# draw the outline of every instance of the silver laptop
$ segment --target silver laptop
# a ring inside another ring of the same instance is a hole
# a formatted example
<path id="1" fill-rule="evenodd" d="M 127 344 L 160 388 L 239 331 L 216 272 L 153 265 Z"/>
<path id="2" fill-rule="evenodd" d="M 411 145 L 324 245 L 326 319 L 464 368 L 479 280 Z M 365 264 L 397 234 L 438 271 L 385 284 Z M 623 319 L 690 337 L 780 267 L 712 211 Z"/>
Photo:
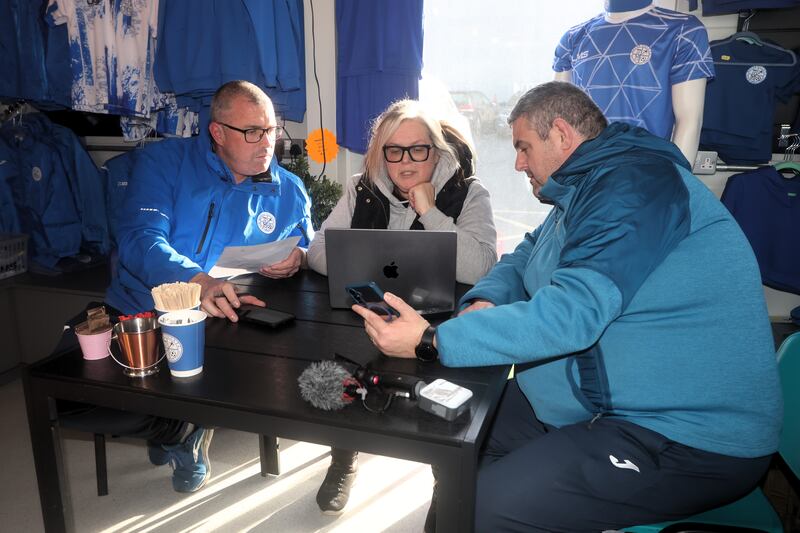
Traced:
<path id="1" fill-rule="evenodd" d="M 456 232 L 449 231 L 351 229 L 328 229 L 325 233 L 325 240 L 330 300 L 331 306 L 335 308 L 348 308 L 354 303 L 345 289 L 347 285 L 374 281 L 383 291 L 395 293 L 422 314 L 449 312 L 454 309 L 455 299 L 456 250 L 457 242 Z"/>

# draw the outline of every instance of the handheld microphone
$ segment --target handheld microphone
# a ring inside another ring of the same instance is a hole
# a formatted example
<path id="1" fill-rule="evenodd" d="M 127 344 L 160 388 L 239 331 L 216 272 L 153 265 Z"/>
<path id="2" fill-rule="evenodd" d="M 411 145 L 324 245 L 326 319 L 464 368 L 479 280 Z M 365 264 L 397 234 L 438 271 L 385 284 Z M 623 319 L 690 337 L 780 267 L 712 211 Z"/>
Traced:
<path id="1" fill-rule="evenodd" d="M 355 373 L 356 378 L 367 386 L 378 386 L 384 389 L 398 391 L 406 392 L 409 399 L 414 400 L 418 398 L 420 390 L 425 387 L 426 383 L 421 379 L 408 375 L 378 372 L 360 366 Z"/>
<path id="2" fill-rule="evenodd" d="M 349 404 L 364 391 L 361 383 L 344 368 L 333 361 L 318 361 L 310 364 L 299 377 L 298 381 L 301 397 L 317 408 L 324 410 L 338 410 Z"/>

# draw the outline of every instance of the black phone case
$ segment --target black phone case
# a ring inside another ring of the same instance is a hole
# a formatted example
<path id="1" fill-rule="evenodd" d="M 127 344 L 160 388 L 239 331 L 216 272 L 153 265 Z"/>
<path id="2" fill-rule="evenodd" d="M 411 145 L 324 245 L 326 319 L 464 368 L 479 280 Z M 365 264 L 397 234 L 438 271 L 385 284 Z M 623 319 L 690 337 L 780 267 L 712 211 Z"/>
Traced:
<path id="1" fill-rule="evenodd" d="M 385 317 L 389 320 L 400 316 L 399 312 L 389 305 L 383 299 L 383 291 L 373 282 L 369 282 L 362 284 L 354 284 L 346 286 L 346 290 L 357 305 L 363 306 L 380 315 Z"/>
<path id="2" fill-rule="evenodd" d="M 284 325 L 294 320 L 295 316 L 289 313 L 265 308 L 246 309 L 239 314 L 240 320 L 253 324 L 264 325 L 274 328 Z"/>

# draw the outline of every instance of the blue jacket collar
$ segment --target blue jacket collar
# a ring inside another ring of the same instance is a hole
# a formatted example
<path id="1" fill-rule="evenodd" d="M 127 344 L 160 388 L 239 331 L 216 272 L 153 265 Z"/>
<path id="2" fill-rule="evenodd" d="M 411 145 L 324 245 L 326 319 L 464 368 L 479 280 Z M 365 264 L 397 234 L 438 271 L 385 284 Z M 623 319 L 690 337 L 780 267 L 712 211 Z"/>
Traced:
<path id="1" fill-rule="evenodd" d="M 236 184 L 234 176 L 223 160 L 213 151 L 211 141 L 210 135 L 207 131 L 203 131 L 197 138 L 198 149 L 205 154 L 206 162 L 210 170 L 222 180 L 229 183 L 235 188 L 244 188 L 254 190 L 260 194 L 273 193 L 279 190 L 281 182 L 279 167 L 274 157 L 270 163 L 269 171 L 271 175 L 271 181 L 253 181 L 251 177 L 247 177 L 241 184 Z"/>
<path id="2" fill-rule="evenodd" d="M 620 122 L 612 122 L 598 136 L 582 143 L 550 178 L 541 190 L 542 196 L 557 203 L 564 198 L 566 192 L 589 172 L 603 165 L 609 160 L 635 151 L 646 152 L 648 157 L 657 157 L 691 170 L 691 166 L 675 144 L 656 136 L 643 129 Z"/>

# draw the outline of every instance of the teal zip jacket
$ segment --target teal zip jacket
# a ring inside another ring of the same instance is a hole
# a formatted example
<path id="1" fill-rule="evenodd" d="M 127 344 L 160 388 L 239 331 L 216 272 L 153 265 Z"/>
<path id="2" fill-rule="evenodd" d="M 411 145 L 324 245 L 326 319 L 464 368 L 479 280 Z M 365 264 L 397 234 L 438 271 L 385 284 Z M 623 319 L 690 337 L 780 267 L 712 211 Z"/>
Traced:
<path id="1" fill-rule="evenodd" d="M 226 246 L 245 246 L 262 244 L 300 235 L 299 246 L 307 247 L 313 235 L 310 219 L 310 201 L 300 178 L 278 166 L 274 159 L 270 167 L 271 181 L 255 181 L 250 177 L 237 185 L 227 165 L 211 150 L 208 132 L 191 139 L 172 139 L 149 145 L 138 155 L 120 212 L 116 216 L 119 259 L 115 275 L 106 294 L 106 302 L 126 314 L 149 310 L 154 306 L 150 289 L 163 283 L 188 280 L 200 272 L 209 272 Z"/>
<path id="2" fill-rule="evenodd" d="M 440 325 L 436 336 L 442 362 L 448 366 L 517 365 L 517 380 L 540 420 L 559 427 L 601 416 L 619 417 L 694 448 L 737 457 L 759 457 L 777 450 L 782 407 L 773 342 L 757 264 L 746 238 L 722 204 L 689 171 L 689 165 L 676 146 L 637 128 L 613 122 L 597 138 L 583 143 L 540 190 L 555 205 L 543 224 L 532 232 L 462 299 L 462 305 L 480 297 L 498 306 L 467 314 Z"/>

